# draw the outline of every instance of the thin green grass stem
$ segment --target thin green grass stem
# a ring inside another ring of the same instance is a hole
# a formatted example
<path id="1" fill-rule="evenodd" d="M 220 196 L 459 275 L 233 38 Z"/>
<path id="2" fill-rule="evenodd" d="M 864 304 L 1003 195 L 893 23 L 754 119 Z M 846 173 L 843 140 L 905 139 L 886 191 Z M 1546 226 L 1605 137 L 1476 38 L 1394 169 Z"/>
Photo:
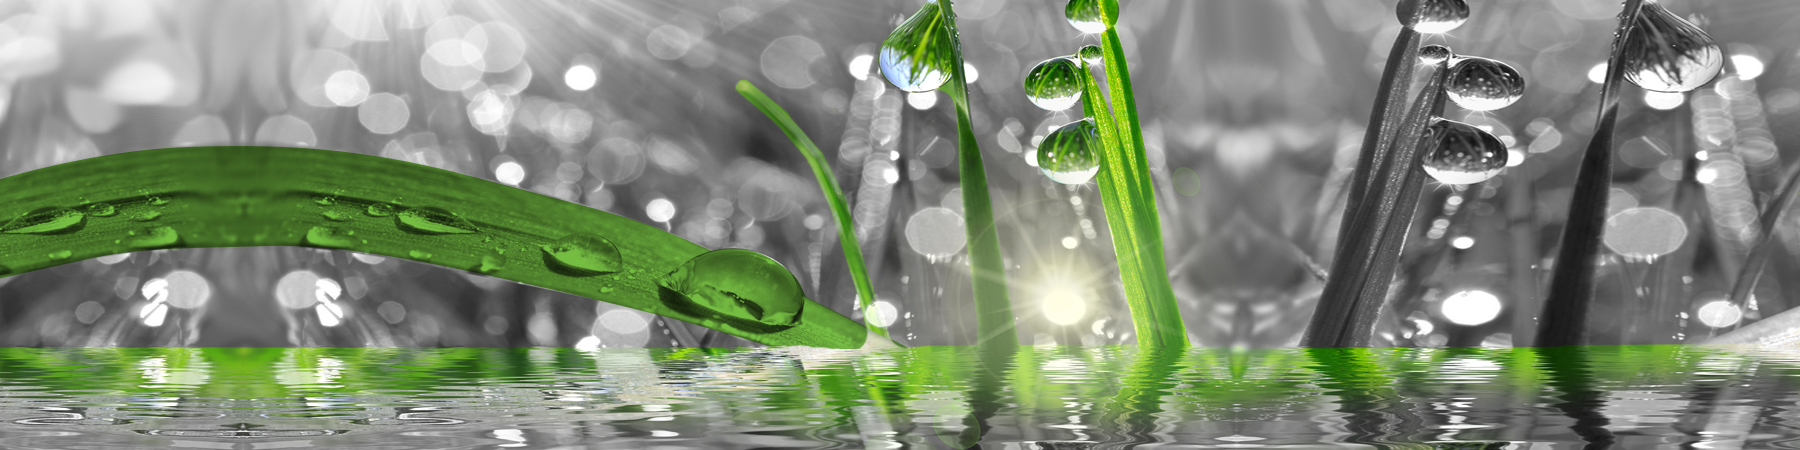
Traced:
<path id="1" fill-rule="evenodd" d="M 1750 307 L 1747 303 L 1768 262 L 1771 251 L 1776 247 L 1773 243 L 1780 217 L 1792 205 L 1796 189 L 1800 189 L 1800 163 L 1788 171 L 1790 172 L 1776 197 L 1767 204 L 1761 213 L 1759 220 L 1761 231 L 1757 244 L 1753 245 L 1737 278 L 1733 285 L 1729 300 L 1741 310 Z"/>
<path id="2" fill-rule="evenodd" d="M 970 265 L 980 344 L 984 346 L 1016 347 L 1018 343 L 1013 310 L 1009 295 L 1004 264 L 995 226 L 993 208 L 981 154 L 970 125 L 969 100 L 959 36 L 952 4 L 949 0 L 938 0 L 953 42 L 954 56 L 951 69 L 952 77 L 945 87 L 955 106 L 958 132 L 958 166 L 963 199 L 965 227 L 969 249 Z"/>

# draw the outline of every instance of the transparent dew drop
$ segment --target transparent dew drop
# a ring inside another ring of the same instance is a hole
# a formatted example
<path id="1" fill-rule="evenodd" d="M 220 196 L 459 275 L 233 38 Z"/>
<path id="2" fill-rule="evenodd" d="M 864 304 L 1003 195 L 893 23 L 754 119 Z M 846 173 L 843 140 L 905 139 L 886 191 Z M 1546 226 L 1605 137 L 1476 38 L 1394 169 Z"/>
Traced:
<path id="1" fill-rule="evenodd" d="M 1441 63 L 1455 56 L 1451 49 L 1442 45 L 1433 44 L 1424 46 L 1419 49 L 1418 56 L 1421 64 L 1434 65 Z"/>
<path id="2" fill-rule="evenodd" d="M 1059 111 L 1068 109 L 1081 99 L 1083 79 L 1080 66 L 1072 59 L 1065 57 L 1057 57 L 1039 63 L 1029 71 L 1023 82 L 1023 86 L 1028 98 L 1035 105 L 1048 111 Z"/>
<path id="3" fill-rule="evenodd" d="M 91 205 L 87 208 L 87 214 L 91 216 L 102 217 L 108 217 L 117 213 L 117 209 L 109 203 L 102 202 Z"/>
<path id="4" fill-rule="evenodd" d="M 566 236 L 550 244 L 541 247 L 546 256 L 560 267 L 581 273 L 594 275 L 618 272 L 623 266 L 620 253 L 615 245 L 605 238 L 593 234 L 577 232 Z"/>
<path id="5" fill-rule="evenodd" d="M 1099 142 L 1098 128 L 1090 117 L 1084 119 L 1066 124 L 1053 131 L 1040 143 L 1037 154 L 1038 167 L 1049 178 L 1063 184 L 1084 184 L 1090 181 L 1099 171 L 1099 157 L 1094 148 Z"/>
<path id="6" fill-rule="evenodd" d="M 172 202 L 172 200 L 166 197 L 158 196 L 150 197 L 150 205 L 157 206 L 161 206 L 166 205 Z"/>
<path id="7" fill-rule="evenodd" d="M 754 325 L 784 327 L 798 324 L 806 300 L 798 280 L 781 264 L 762 254 L 742 249 L 721 249 L 697 255 L 657 281 L 660 286 L 681 296 L 670 307 L 679 311 L 686 311 L 709 321 L 717 321 L 730 325 Z"/>
<path id="8" fill-rule="evenodd" d="M 1506 166 L 1508 155 L 1505 145 L 1495 136 L 1470 124 L 1444 119 L 1436 119 L 1427 129 L 1421 143 L 1425 150 L 1422 162 L 1424 171 L 1441 183 L 1461 185 L 1486 181 L 1501 172 Z"/>
<path id="9" fill-rule="evenodd" d="M 505 266 L 506 261 L 504 257 L 499 255 L 484 255 L 477 268 L 478 272 L 486 274 L 492 274 L 497 272 Z"/>
<path id="10" fill-rule="evenodd" d="M 365 213 L 371 216 L 378 217 L 386 217 L 394 214 L 394 207 L 391 205 L 383 203 L 376 203 L 366 206 Z"/>
<path id="11" fill-rule="evenodd" d="M 1444 88 L 1449 98 L 1459 106 L 1472 111 L 1491 111 L 1511 105 L 1521 98 L 1525 90 L 1525 79 L 1518 71 L 1506 63 L 1491 59 L 1479 57 L 1463 57 L 1455 61 L 1450 68 L 1451 72 Z"/>
<path id="12" fill-rule="evenodd" d="M 53 252 L 46 255 L 49 259 L 54 260 L 63 260 L 68 258 L 73 255 L 71 250 L 60 250 L 62 251 Z"/>
<path id="13" fill-rule="evenodd" d="M 1065 10 L 1065 14 L 1070 24 L 1080 32 L 1092 34 L 1104 32 L 1107 27 L 1101 9 L 1101 0 L 1069 0 Z"/>
<path id="14" fill-rule="evenodd" d="M 334 227 L 317 226 L 309 228 L 304 239 L 305 244 L 316 247 L 346 249 L 350 248 L 357 242 L 348 234 Z"/>
<path id="15" fill-rule="evenodd" d="M 162 213 L 158 211 L 142 211 L 132 216 L 132 220 L 143 221 L 153 221 L 162 217 Z"/>
<path id="16" fill-rule="evenodd" d="M 1079 49 L 1077 56 L 1090 65 L 1099 65 L 1104 63 L 1104 55 L 1102 49 L 1096 45 L 1089 44 Z"/>
<path id="17" fill-rule="evenodd" d="M 907 92 L 929 92 L 937 89 L 947 82 L 950 76 L 956 48 L 936 0 L 923 5 L 920 10 L 900 25 L 883 41 L 879 55 L 879 64 L 884 77 L 898 88 Z"/>
<path id="18" fill-rule="evenodd" d="M 1630 35 L 1625 41 L 1620 55 L 1626 79 L 1644 89 L 1661 92 L 1688 92 L 1713 80 L 1721 71 L 1723 64 L 1723 54 L 1717 43 L 1703 30 L 1677 16 L 1656 2 L 1645 2 Z"/>
<path id="19" fill-rule="evenodd" d="M 478 230 L 472 223 L 456 214 L 441 208 L 433 207 L 410 208 L 395 214 L 397 226 L 402 229 L 410 232 L 424 234 L 463 234 L 474 233 Z"/>
<path id="20" fill-rule="evenodd" d="M 138 249 L 154 249 L 171 247 L 177 245 L 180 241 L 179 233 L 173 228 L 166 226 L 159 226 L 146 229 L 140 234 L 126 242 L 128 246 Z"/>
<path id="21" fill-rule="evenodd" d="M 408 254 L 410 258 L 421 261 L 429 261 L 434 255 L 428 252 L 420 250 L 410 250 Z"/>
<path id="22" fill-rule="evenodd" d="M 0 230 L 6 233 L 19 234 L 53 234 L 76 231 L 84 225 L 86 216 L 82 213 L 71 208 L 63 207 L 40 207 L 14 219 Z"/>
<path id="23" fill-rule="evenodd" d="M 1410 24 L 1416 32 L 1431 34 L 1443 33 L 1456 29 L 1466 21 L 1470 14 L 1470 9 L 1464 0 L 1402 0 L 1397 12 L 1401 24 Z M 1409 16 L 1416 12 L 1417 16 L 1416 22 Z"/>
<path id="24" fill-rule="evenodd" d="M 346 221 L 351 218 L 351 214 L 340 211 L 333 210 L 320 213 L 326 219 L 334 221 Z"/>

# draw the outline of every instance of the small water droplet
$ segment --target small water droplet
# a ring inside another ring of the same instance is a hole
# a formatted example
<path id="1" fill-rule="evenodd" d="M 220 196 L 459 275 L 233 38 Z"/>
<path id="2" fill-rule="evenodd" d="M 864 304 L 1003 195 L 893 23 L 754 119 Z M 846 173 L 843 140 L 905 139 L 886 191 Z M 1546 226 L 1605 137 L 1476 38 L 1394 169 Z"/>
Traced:
<path id="1" fill-rule="evenodd" d="M 153 221 L 159 219 L 162 215 L 162 213 L 158 211 L 142 211 L 132 216 L 133 220 L 142 221 Z"/>
<path id="2" fill-rule="evenodd" d="M 1470 14 L 1470 9 L 1464 0 L 1402 0 L 1397 10 L 1398 18 L 1402 24 L 1412 23 L 1411 28 L 1420 33 L 1434 34 L 1443 33 L 1456 29 L 1466 21 Z M 1410 15 L 1416 12 L 1418 15 L 1416 23 Z"/>
<path id="3" fill-rule="evenodd" d="M 62 251 L 53 252 L 46 255 L 49 259 L 54 260 L 63 260 L 68 258 L 72 255 L 72 251 L 68 250 L 60 250 Z"/>
<path id="4" fill-rule="evenodd" d="M 109 203 L 102 202 L 91 205 L 88 208 L 87 214 L 92 216 L 101 217 L 106 217 L 114 215 L 117 211 L 115 207 Z"/>
<path id="5" fill-rule="evenodd" d="M 616 246 L 605 238 L 589 233 L 573 233 L 541 248 L 552 261 L 563 267 L 584 273 L 601 274 L 617 272 L 622 268 L 621 256 Z"/>
<path id="6" fill-rule="evenodd" d="M 1451 72 L 1444 88 L 1449 98 L 1463 108 L 1475 111 L 1492 111 L 1512 104 L 1521 98 L 1525 90 L 1525 80 L 1519 72 L 1506 63 L 1491 59 L 1479 57 L 1462 57 L 1451 65 Z"/>
<path id="7" fill-rule="evenodd" d="M 1065 14 L 1069 23 L 1080 32 L 1092 34 L 1104 32 L 1107 28 L 1101 9 L 1101 0 L 1070 0 L 1065 7 Z"/>
<path id="8" fill-rule="evenodd" d="M 917 12 L 901 24 L 883 41 L 879 55 L 879 63 L 884 77 L 898 88 L 908 92 L 926 92 L 936 90 L 948 81 L 952 68 L 955 51 L 954 44 L 936 1 L 927 3 Z"/>
<path id="9" fill-rule="evenodd" d="M 394 209 L 391 205 L 383 203 L 374 203 L 367 206 L 365 213 L 371 216 L 378 217 L 384 217 L 392 215 Z"/>
<path id="10" fill-rule="evenodd" d="M 796 278 L 784 266 L 764 255 L 745 249 L 721 249 L 697 255 L 657 281 L 659 285 L 680 295 L 671 308 L 702 317 L 707 321 L 721 320 L 736 326 L 786 327 L 796 325 L 807 302 Z"/>
<path id="11" fill-rule="evenodd" d="M 174 246 L 178 244 L 180 240 L 180 236 L 176 230 L 167 226 L 159 226 L 146 229 L 142 235 L 131 239 L 125 244 L 136 249 L 149 249 L 164 248 Z"/>
<path id="12" fill-rule="evenodd" d="M 157 196 L 153 196 L 149 198 L 150 202 L 150 205 L 156 206 L 160 206 L 169 204 L 172 200 L 167 197 Z"/>
<path id="13" fill-rule="evenodd" d="M 313 197 L 313 201 L 317 204 L 323 206 L 330 206 L 336 204 L 336 200 L 332 197 L 320 195 Z"/>
<path id="14" fill-rule="evenodd" d="M 355 241 L 347 236 L 350 234 L 336 228 L 323 226 L 316 226 L 310 228 L 307 232 L 305 238 L 305 244 L 317 247 L 346 249 L 355 246 Z"/>
<path id="15" fill-rule="evenodd" d="M 1090 117 L 1064 125 L 1052 132 L 1040 143 L 1037 155 L 1038 168 L 1052 180 L 1065 184 L 1083 184 L 1089 182 L 1099 171 L 1099 157 L 1094 147 L 1099 143 L 1098 128 Z"/>
<path id="16" fill-rule="evenodd" d="M 1099 65 L 1104 63 L 1104 56 L 1103 51 L 1099 46 L 1090 44 L 1081 47 L 1076 55 L 1089 65 Z"/>
<path id="17" fill-rule="evenodd" d="M 1719 46 L 1705 31 L 1674 14 L 1657 2 L 1645 2 L 1630 35 L 1625 41 L 1620 54 L 1626 79 L 1646 90 L 1665 92 L 1686 92 L 1708 83 L 1720 73 L 1723 65 L 1723 55 Z"/>
<path id="18" fill-rule="evenodd" d="M 614 291 L 614 288 L 610 286 L 603 286 L 600 290 L 601 293 L 610 293 Z"/>
<path id="19" fill-rule="evenodd" d="M 2 229 L 5 233 L 22 234 L 53 234 L 77 231 L 84 225 L 86 216 L 80 212 L 68 207 L 41 207 L 32 210 L 14 219 Z"/>
<path id="20" fill-rule="evenodd" d="M 419 250 L 412 250 L 407 254 L 413 259 L 423 261 L 427 261 L 431 259 L 434 255 L 428 252 L 423 251 Z"/>
<path id="21" fill-rule="evenodd" d="M 1434 65 L 1441 63 L 1455 56 L 1451 49 L 1442 45 L 1433 44 L 1421 47 L 1417 55 L 1421 64 Z"/>
<path id="22" fill-rule="evenodd" d="M 480 264 L 477 269 L 478 273 L 491 274 L 497 272 L 505 266 L 507 260 L 503 257 L 498 255 L 486 255 L 482 257 Z"/>
<path id="23" fill-rule="evenodd" d="M 329 220 L 336 221 L 346 221 L 351 218 L 350 214 L 335 210 L 331 210 L 320 213 L 322 216 Z"/>
<path id="24" fill-rule="evenodd" d="M 1082 72 L 1080 66 L 1072 59 L 1065 57 L 1057 57 L 1039 63 L 1029 71 L 1022 84 L 1028 99 L 1035 105 L 1045 110 L 1056 111 L 1068 109 L 1081 99 L 1083 86 Z"/>
<path id="25" fill-rule="evenodd" d="M 1445 119 L 1437 119 L 1426 131 L 1421 143 L 1425 151 L 1422 161 L 1424 171 L 1438 181 L 1447 184 L 1470 184 L 1485 181 L 1500 173 L 1506 166 L 1508 155 L 1504 144 L 1495 136 L 1472 125 Z"/>
<path id="26" fill-rule="evenodd" d="M 446 210 L 434 207 L 419 207 L 407 209 L 395 214 L 397 224 L 401 229 L 411 232 L 425 234 L 461 234 L 474 233 L 478 230 L 468 220 Z"/>

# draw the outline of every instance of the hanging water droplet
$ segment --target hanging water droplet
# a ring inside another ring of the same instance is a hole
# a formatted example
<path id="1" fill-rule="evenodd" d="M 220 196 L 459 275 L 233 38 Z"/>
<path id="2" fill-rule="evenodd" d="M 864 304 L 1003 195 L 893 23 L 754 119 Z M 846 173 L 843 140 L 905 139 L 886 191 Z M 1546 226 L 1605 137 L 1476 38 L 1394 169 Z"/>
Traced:
<path id="1" fill-rule="evenodd" d="M 434 255 L 428 252 L 420 250 L 410 250 L 408 254 L 410 258 L 417 260 L 423 261 L 427 261 L 431 259 Z"/>
<path id="2" fill-rule="evenodd" d="M 322 216 L 329 220 L 336 221 L 346 221 L 350 219 L 350 214 L 341 211 L 331 210 L 320 213 Z"/>
<path id="3" fill-rule="evenodd" d="M 396 214 L 396 224 L 402 229 L 410 232 L 426 234 L 466 234 L 478 231 L 468 220 L 441 208 L 431 207 L 408 208 Z"/>
<path id="4" fill-rule="evenodd" d="M 736 326 L 747 326 L 752 329 L 771 327 L 786 327 L 798 324 L 806 300 L 798 280 L 781 264 L 762 254 L 742 249 L 721 249 L 697 255 L 657 281 L 660 286 L 680 296 L 664 296 L 670 308 L 688 312 L 692 315 Z"/>
<path id="5" fill-rule="evenodd" d="M 1101 11 L 1101 0 L 1070 0 L 1065 9 L 1065 15 L 1070 24 L 1080 32 L 1092 34 L 1106 31 L 1108 24 L 1104 22 L 1104 17 Z"/>
<path id="6" fill-rule="evenodd" d="M 77 231 L 85 224 L 85 215 L 71 208 L 63 207 L 40 207 L 16 218 L 0 230 L 6 233 L 21 234 L 54 234 Z"/>
<path id="7" fill-rule="evenodd" d="M 1687 92 L 1707 83 L 1719 74 L 1723 64 L 1723 54 L 1716 42 L 1703 30 L 1677 16 L 1656 2 L 1645 2 L 1631 33 L 1625 41 L 1620 54 L 1626 79 L 1646 90 L 1665 92 Z"/>
<path id="8" fill-rule="evenodd" d="M 350 234 L 333 227 L 317 226 L 309 228 L 304 239 L 305 244 L 317 247 L 346 249 L 350 248 L 356 243 L 354 239 L 350 238 Z"/>
<path id="9" fill-rule="evenodd" d="M 1082 46 L 1076 55 L 1089 65 L 1101 65 L 1104 61 L 1104 55 L 1102 49 L 1096 45 L 1089 45 Z"/>
<path id="10" fill-rule="evenodd" d="M 1506 166 L 1508 155 L 1505 145 L 1495 136 L 1472 125 L 1445 119 L 1436 119 L 1427 129 L 1420 144 L 1425 151 L 1422 161 L 1424 171 L 1441 183 L 1462 185 L 1486 181 L 1501 172 Z"/>
<path id="11" fill-rule="evenodd" d="M 1066 124 L 1053 131 L 1040 143 L 1037 154 L 1038 167 L 1049 178 L 1062 184 L 1084 184 L 1091 180 L 1099 170 L 1099 158 L 1094 146 L 1099 144 L 1098 128 L 1090 117 Z"/>
<path id="12" fill-rule="evenodd" d="M 395 212 L 393 206 L 385 203 L 375 203 L 367 206 L 365 213 L 371 216 L 378 217 L 386 217 L 391 215 Z"/>
<path id="13" fill-rule="evenodd" d="M 1434 65 L 1441 63 L 1455 56 L 1451 49 L 1442 45 L 1433 44 L 1421 47 L 1418 53 L 1418 57 L 1421 64 Z"/>
<path id="14" fill-rule="evenodd" d="M 937 89 L 947 82 L 953 68 L 955 51 L 954 42 L 936 1 L 929 1 L 917 12 L 897 27 L 882 43 L 879 58 L 879 63 L 884 77 L 898 88 L 908 92 L 929 92 Z"/>
<path id="15" fill-rule="evenodd" d="M 1023 86 L 1028 98 L 1034 105 L 1049 111 L 1061 111 L 1071 107 L 1080 100 L 1083 92 L 1083 80 L 1080 66 L 1072 59 L 1065 57 L 1057 57 L 1039 63 L 1029 71 L 1023 82 Z"/>
<path id="16" fill-rule="evenodd" d="M 1411 24 L 1411 28 L 1418 32 L 1431 34 L 1444 33 L 1457 28 L 1469 18 L 1470 10 L 1464 0 L 1402 0 L 1396 11 L 1401 24 Z M 1417 17 L 1416 23 L 1412 16 L 1416 11 Z"/>
<path id="17" fill-rule="evenodd" d="M 171 247 L 177 245 L 180 240 L 178 232 L 173 228 L 166 226 L 160 226 L 147 229 L 140 235 L 129 240 L 126 245 L 139 249 L 151 249 Z"/>
<path id="18" fill-rule="evenodd" d="M 160 211 L 142 211 L 132 216 L 132 220 L 143 221 L 153 221 L 158 219 L 163 215 Z"/>
<path id="19" fill-rule="evenodd" d="M 106 217 L 114 215 L 117 211 L 115 207 L 111 204 L 102 202 L 91 205 L 88 208 L 87 214 L 92 216 L 101 217 Z"/>
<path id="20" fill-rule="evenodd" d="M 589 233 L 573 233 L 541 248 L 547 257 L 560 267 L 581 273 L 594 275 L 617 272 L 622 268 L 621 256 L 616 246 L 605 238 Z"/>
<path id="21" fill-rule="evenodd" d="M 1525 80 L 1519 72 L 1504 62 L 1482 57 L 1462 57 L 1453 63 L 1450 69 L 1451 73 L 1444 87 L 1446 93 L 1450 99 L 1463 108 L 1475 111 L 1492 111 L 1512 104 L 1521 98 L 1525 90 Z"/>

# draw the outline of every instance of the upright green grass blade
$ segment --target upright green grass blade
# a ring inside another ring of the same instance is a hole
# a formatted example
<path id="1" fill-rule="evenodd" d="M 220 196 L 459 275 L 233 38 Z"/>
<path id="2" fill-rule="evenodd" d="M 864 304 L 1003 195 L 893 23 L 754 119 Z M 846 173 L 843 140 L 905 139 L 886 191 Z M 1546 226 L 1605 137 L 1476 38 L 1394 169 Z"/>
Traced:
<path id="1" fill-rule="evenodd" d="M 954 11 L 950 0 L 933 0 L 939 3 L 953 45 L 954 55 L 950 78 L 944 89 L 953 101 L 956 111 L 958 134 L 958 168 L 963 199 L 964 213 L 980 344 L 1009 347 L 1018 345 L 1013 311 L 1007 286 L 1006 273 L 997 235 L 997 230 L 982 157 L 970 125 L 968 89 Z"/>
<path id="2" fill-rule="evenodd" d="M 1122 46 L 1115 28 L 1119 8 L 1117 0 L 1102 0 L 1100 6 L 1106 30 L 1101 36 L 1105 72 L 1110 96 L 1103 96 L 1091 76 L 1086 78 L 1084 107 L 1101 127 L 1103 149 L 1099 186 L 1129 305 L 1132 312 L 1137 340 L 1140 345 L 1173 347 L 1188 346 L 1184 324 L 1169 281 L 1160 229 L 1160 219 L 1130 78 Z"/>
<path id="3" fill-rule="evenodd" d="M 432 167 L 366 155 L 311 149 L 264 147 L 196 147 L 138 151 L 74 161 L 0 179 L 0 216 L 31 219 L 0 232 L 0 274 L 25 272 L 117 253 L 168 248 L 308 246 L 379 254 L 472 271 L 612 303 L 705 326 L 764 344 L 860 348 L 869 334 L 862 326 L 808 299 L 803 302 L 798 325 L 752 330 L 713 321 L 710 313 L 670 299 L 657 280 L 707 249 L 651 226 L 574 203 Z M 561 264 L 549 248 L 576 232 L 610 240 L 619 258 L 614 272 L 574 270 Z"/>
<path id="4" fill-rule="evenodd" d="M 1619 101 L 1618 92 L 1624 80 L 1623 48 L 1641 11 L 1643 0 L 1626 0 L 1612 46 L 1600 99 L 1599 114 L 1594 135 L 1591 139 L 1578 170 L 1569 210 L 1542 315 L 1535 345 L 1546 347 L 1580 345 L 1584 343 L 1584 332 L 1588 309 L 1594 295 L 1594 281 L 1607 211 L 1613 153 L 1613 137 Z"/>
<path id="5" fill-rule="evenodd" d="M 847 263 L 859 297 L 858 307 L 864 313 L 864 322 L 870 331 L 884 337 L 889 336 L 885 327 L 876 324 L 871 316 L 875 296 L 855 232 L 849 207 L 823 154 L 785 110 L 747 80 L 741 80 L 736 85 L 736 90 L 776 124 L 805 157 L 815 176 L 837 222 L 840 239 Z"/>

